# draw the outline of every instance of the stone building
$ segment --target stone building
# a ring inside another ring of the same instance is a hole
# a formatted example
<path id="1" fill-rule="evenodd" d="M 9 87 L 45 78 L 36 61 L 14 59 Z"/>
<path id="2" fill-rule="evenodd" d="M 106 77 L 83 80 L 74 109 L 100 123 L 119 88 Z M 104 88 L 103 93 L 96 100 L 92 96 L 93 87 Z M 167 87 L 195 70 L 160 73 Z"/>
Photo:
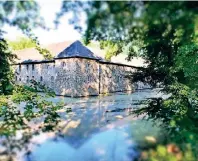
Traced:
<path id="1" fill-rule="evenodd" d="M 135 67 L 128 65 L 118 63 L 108 62 L 97 56 L 86 47 L 82 45 L 80 41 L 76 41 L 57 55 L 53 60 L 29 61 L 25 61 L 18 63 L 14 65 L 15 75 L 15 79 L 17 83 L 23 84 L 27 84 L 30 80 L 34 80 L 43 84 L 54 91 L 58 95 L 75 97 L 88 96 L 95 96 L 101 94 L 116 92 L 131 91 L 134 89 L 134 86 L 126 76 L 129 72 L 133 72 L 135 69 Z"/>

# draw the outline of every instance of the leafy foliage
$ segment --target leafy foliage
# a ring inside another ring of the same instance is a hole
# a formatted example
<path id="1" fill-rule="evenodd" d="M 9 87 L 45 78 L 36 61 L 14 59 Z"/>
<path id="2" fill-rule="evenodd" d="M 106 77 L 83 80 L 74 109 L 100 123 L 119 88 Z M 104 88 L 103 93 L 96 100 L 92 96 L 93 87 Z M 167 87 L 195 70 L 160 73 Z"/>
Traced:
<path id="1" fill-rule="evenodd" d="M 115 44 L 109 41 L 104 41 L 100 43 L 100 46 L 101 48 L 106 50 L 105 60 L 106 59 L 107 60 L 111 60 L 111 57 L 114 56 L 115 56 L 119 53 L 120 49 L 117 44 Z"/>
<path id="2" fill-rule="evenodd" d="M 198 54 L 198 45 L 194 44 L 190 44 L 188 45 L 182 46 L 178 51 L 178 55 L 176 57 L 176 63 L 177 69 L 178 71 L 182 71 L 184 74 L 184 75 L 186 82 L 183 83 L 190 85 L 193 89 L 193 87 L 196 88 L 198 87 Z"/>
<path id="3" fill-rule="evenodd" d="M 148 152 L 144 151 L 141 156 L 141 159 L 147 161 L 159 161 L 157 160 L 164 161 L 192 161 L 197 159 L 193 156 L 192 151 L 190 148 L 187 149 L 184 154 L 182 154 L 179 148 L 174 144 L 168 144 L 167 146 L 159 145 L 157 146 L 155 150 L 151 149 Z"/>
<path id="4" fill-rule="evenodd" d="M 39 14 L 40 8 L 36 1 L 31 0 L 29 1 L 1 1 L 0 4 L 0 26 L 2 26 L 6 24 L 13 26 L 15 26 L 23 30 L 24 30 L 30 27 L 43 27 L 45 28 L 43 19 L 41 18 Z"/>
<path id="5" fill-rule="evenodd" d="M 188 160 L 187 157 L 184 157 L 186 154 L 184 153 L 191 153 L 192 160 L 196 160 L 198 152 L 197 150 L 198 141 L 197 143 L 198 137 L 197 133 L 198 131 L 198 127 L 196 123 L 198 118 L 198 97 L 196 89 L 192 90 L 189 87 L 182 84 L 174 84 L 166 87 L 164 90 L 171 94 L 168 99 L 156 98 L 151 98 L 147 100 L 147 106 L 143 108 L 135 110 L 134 113 L 138 115 L 147 113 L 148 119 L 153 119 L 157 122 L 162 122 L 163 128 L 168 132 L 168 136 L 166 140 L 163 144 L 171 143 L 175 143 L 178 148 L 180 149 L 180 153 L 183 157 L 176 160 Z"/>
<path id="6" fill-rule="evenodd" d="M 58 124 L 60 120 L 60 117 L 56 111 L 62 107 L 62 104 L 55 104 L 45 99 L 52 95 L 41 95 L 35 92 L 35 88 L 26 87 L 22 86 L 15 86 L 15 88 L 12 95 L 8 96 L 4 96 L 0 101 L 1 108 L 0 109 L 0 116 L 1 120 L 0 125 L 0 134 L 1 140 L 3 144 L 4 150 L 0 154 L 0 160 L 4 157 L 8 160 L 14 160 L 15 156 L 19 150 L 24 150 L 27 152 L 27 156 L 30 152 L 28 146 L 32 137 L 41 133 L 42 132 L 56 131 Z M 15 137 L 20 133 L 20 138 Z M 24 105 L 24 107 L 20 107 L 22 102 Z M 32 128 L 32 122 L 36 126 Z M 42 120 L 44 121 L 37 121 Z"/>
<path id="7" fill-rule="evenodd" d="M 13 50 L 20 50 L 28 48 L 35 47 L 36 46 L 34 42 L 32 40 L 25 37 L 21 37 L 19 38 L 15 41 L 9 41 L 8 39 L 8 43 L 9 45 L 12 49 Z"/>
<path id="8" fill-rule="evenodd" d="M 16 56 L 12 54 L 7 42 L 6 41 L 3 36 L 4 32 L 0 28 L 0 96 L 0 133 L 1 143 L 2 149 L 0 153 L 0 160 L 6 160 L 10 161 L 15 160 L 15 156 L 18 151 L 24 150 L 27 152 L 27 156 L 30 153 L 28 147 L 29 142 L 33 136 L 38 134 L 43 131 L 51 131 L 55 129 L 57 124 L 59 120 L 59 116 L 56 112 L 57 109 L 63 105 L 53 104 L 52 102 L 46 101 L 46 97 L 36 93 L 36 87 L 27 87 L 15 85 L 13 81 L 13 75 L 10 64 L 13 63 Z M 39 8 L 38 4 L 34 1 L 0 1 L 0 25 L 2 26 L 6 24 L 16 26 L 26 32 L 32 27 L 43 27 L 44 23 L 39 15 Z M 36 121 L 39 117 L 40 120 L 42 116 L 45 122 L 39 125 L 38 129 L 32 129 L 31 123 Z M 23 103 L 24 105 L 23 110 L 19 107 Z M 39 50 L 42 50 L 38 43 L 37 45 Z M 19 133 L 19 138 L 16 137 Z"/>
<path id="9" fill-rule="evenodd" d="M 12 82 L 10 81 L 12 77 L 12 74 L 10 68 L 10 62 L 13 62 L 13 59 L 17 57 L 16 56 L 12 54 L 8 47 L 8 46 L 7 42 L 3 39 L 2 35 L 2 31 L 0 29 L 0 94 L 5 93 L 3 94 L 7 94 L 11 92 L 12 88 Z"/>

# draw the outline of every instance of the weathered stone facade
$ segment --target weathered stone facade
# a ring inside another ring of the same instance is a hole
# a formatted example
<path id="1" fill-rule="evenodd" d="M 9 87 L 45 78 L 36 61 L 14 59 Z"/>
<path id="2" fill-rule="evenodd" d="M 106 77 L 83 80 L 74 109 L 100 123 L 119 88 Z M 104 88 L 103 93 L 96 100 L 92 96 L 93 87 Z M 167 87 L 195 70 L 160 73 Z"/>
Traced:
<path id="1" fill-rule="evenodd" d="M 25 62 L 18 64 L 14 65 L 15 75 L 15 79 L 17 83 L 26 84 L 32 79 L 45 85 L 54 91 L 58 95 L 69 96 L 73 97 L 90 96 L 108 93 L 124 91 L 131 91 L 134 89 L 132 84 L 128 78 L 124 77 L 130 72 L 134 72 L 135 68 L 130 66 L 108 62 L 103 61 L 96 58 L 90 57 L 81 57 L 78 51 L 78 55 L 66 57 L 58 57 L 51 61 L 29 62 Z M 70 51 L 71 53 L 71 46 Z"/>
<path id="2" fill-rule="evenodd" d="M 26 84 L 30 83 L 30 80 L 34 80 L 37 82 L 41 82 L 39 83 L 44 84 L 48 87 L 52 89 L 54 89 L 55 79 L 55 62 L 53 61 L 49 62 L 45 62 L 35 63 L 23 63 L 16 65 L 14 65 L 15 75 L 15 81 L 20 84 Z"/>
<path id="3" fill-rule="evenodd" d="M 127 66 L 118 64 L 105 63 L 101 63 L 100 66 L 100 93 L 109 93 L 116 92 L 131 91 L 133 90 L 133 86 L 129 79 L 125 77 L 127 76 L 129 72 L 133 72 L 135 68 Z"/>
<path id="4" fill-rule="evenodd" d="M 86 59 L 80 59 L 76 58 L 75 60 L 76 70 L 75 75 L 76 73 L 75 89 L 74 94 L 75 92 L 75 96 L 85 96 L 94 95 L 98 95 L 100 94 L 99 87 L 99 65 L 97 61 L 96 60 Z"/>

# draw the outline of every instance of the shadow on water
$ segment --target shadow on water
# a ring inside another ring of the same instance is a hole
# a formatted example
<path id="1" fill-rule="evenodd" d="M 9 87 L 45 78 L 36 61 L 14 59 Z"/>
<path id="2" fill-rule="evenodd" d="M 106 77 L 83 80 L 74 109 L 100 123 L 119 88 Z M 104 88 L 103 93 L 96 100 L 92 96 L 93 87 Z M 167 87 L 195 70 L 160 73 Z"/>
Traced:
<path id="1" fill-rule="evenodd" d="M 17 153 L 17 160 L 32 161 L 130 161 L 135 159 L 138 155 L 136 148 L 137 146 L 136 141 L 139 141 L 146 136 L 145 128 L 150 132 L 153 125 L 146 123 L 143 125 L 141 121 L 137 121 L 139 118 L 130 115 L 132 110 L 144 105 L 137 103 L 149 97 L 158 97 L 162 95 L 157 89 L 152 90 L 144 90 L 129 94 L 119 93 L 106 96 L 83 98 L 75 98 L 61 97 L 49 98 L 49 100 L 54 102 L 54 103 L 62 101 L 64 104 L 64 108 L 57 110 L 61 120 L 56 127 L 56 130 L 48 132 L 41 132 L 33 136 L 28 143 L 28 148 Z M 35 128 L 44 122 L 42 118 L 32 122 L 32 128 Z M 154 130 L 157 134 L 159 129 Z"/>

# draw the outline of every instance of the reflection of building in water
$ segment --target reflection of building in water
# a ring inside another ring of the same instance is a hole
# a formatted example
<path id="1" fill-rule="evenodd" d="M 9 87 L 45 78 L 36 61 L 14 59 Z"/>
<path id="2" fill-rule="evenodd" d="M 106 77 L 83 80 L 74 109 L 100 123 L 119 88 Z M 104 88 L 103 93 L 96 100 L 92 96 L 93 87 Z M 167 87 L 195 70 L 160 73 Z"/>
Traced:
<path id="1" fill-rule="evenodd" d="M 130 94 L 121 93 L 119 94 L 114 94 L 103 97 L 76 98 L 62 97 L 49 98 L 50 101 L 57 102 L 61 100 L 65 103 L 65 108 L 59 110 L 58 113 L 61 118 L 61 122 L 57 125 L 55 130 L 51 132 L 44 132 L 40 135 L 35 134 L 33 137 L 29 146 L 30 152 L 27 153 L 28 161 L 94 161 L 132 161 L 137 155 L 134 142 L 134 131 L 138 136 L 144 132 L 141 130 L 147 128 L 148 132 L 153 125 L 149 127 L 147 122 L 144 126 L 135 122 L 136 118 L 131 116 L 119 121 L 114 121 L 120 119 L 116 116 L 120 116 L 124 117 L 129 115 L 128 110 L 135 107 L 134 103 L 145 99 L 149 97 L 158 97 L 163 96 L 163 93 L 159 93 L 159 89 L 153 90 L 144 90 Z M 144 135 L 142 140 L 145 140 Z M 41 125 L 43 120 L 41 119 Z"/>
<path id="2" fill-rule="evenodd" d="M 66 103 L 64 111 L 63 109 L 58 112 L 61 117 L 63 121 L 61 124 L 61 132 L 68 144 L 72 144 L 73 147 L 77 148 L 85 142 L 92 137 L 92 135 L 99 132 L 105 126 L 130 115 L 133 108 L 137 108 L 137 105 L 133 105 L 140 99 L 144 99 L 145 96 L 152 95 L 148 92 L 141 92 L 142 94 L 140 97 L 136 92 L 132 94 L 113 94 L 109 96 L 101 97 L 82 98 L 80 100 L 75 98 L 64 98 L 64 102 Z M 56 97 L 60 99 L 62 97 Z M 70 112 L 65 113 L 69 110 Z"/>
<path id="3" fill-rule="evenodd" d="M 47 136 L 49 135 L 43 133 L 43 137 L 47 137 L 45 141 L 39 143 L 39 146 L 34 147 L 30 155 L 31 155 L 32 160 L 45 161 L 43 160 L 58 161 L 64 160 L 73 161 L 98 161 L 102 160 L 109 161 L 116 161 L 131 160 L 135 156 L 134 145 L 131 138 L 131 126 L 125 126 L 114 124 L 115 120 L 119 120 L 118 116 L 125 117 L 129 115 L 127 108 L 132 107 L 131 102 L 131 95 L 114 95 L 103 97 L 79 98 L 81 99 L 73 98 L 63 98 L 65 103 L 66 103 L 65 108 L 58 111 L 58 113 L 61 117 L 62 121 L 56 126 L 60 129 L 56 135 Z M 60 99 L 63 97 L 55 97 Z M 36 141 L 40 139 L 34 139 Z"/>
<path id="4" fill-rule="evenodd" d="M 55 140 L 51 139 L 47 140 L 40 145 L 33 149 L 33 150 L 30 154 L 29 160 L 32 161 L 36 161 L 34 160 L 41 161 L 133 161 L 138 156 L 136 151 L 135 150 L 135 145 L 130 134 L 132 130 L 129 126 L 125 126 L 121 127 L 115 127 L 101 132 L 94 135 L 90 138 L 85 141 L 87 142 L 83 142 L 82 145 L 77 148 L 73 147 L 73 146 L 63 139 L 60 138 Z"/>
<path id="5" fill-rule="evenodd" d="M 103 127 L 116 121 L 126 117 L 132 114 L 131 112 L 136 108 L 145 106 L 140 102 L 149 97 L 161 97 L 162 93 L 157 89 L 153 90 L 142 90 L 138 92 L 135 92 L 131 94 L 122 94 L 124 93 L 116 94 L 118 93 L 107 96 L 101 97 L 78 98 L 56 97 L 57 102 L 61 100 L 66 103 L 65 107 L 58 112 L 58 113 L 63 121 L 61 124 L 61 132 L 64 136 L 64 138 L 68 143 L 77 148 L 83 144 L 86 140 L 91 138 L 94 133 L 98 133 Z M 49 101 L 53 101 L 56 99 L 52 99 Z"/>
<path id="6" fill-rule="evenodd" d="M 30 80 L 34 80 L 43 84 L 55 91 L 56 94 L 59 95 L 78 97 L 83 96 L 96 95 L 121 91 L 129 91 L 133 90 L 133 86 L 129 79 L 125 77 L 129 72 L 133 72 L 136 68 L 131 66 L 117 63 L 107 62 L 101 58 L 94 55 L 89 49 L 84 46 L 78 40 L 57 55 L 54 59 L 49 61 L 45 60 L 41 61 L 25 61 L 21 63 L 14 65 L 15 69 L 15 79 L 17 83 L 27 84 Z"/>

